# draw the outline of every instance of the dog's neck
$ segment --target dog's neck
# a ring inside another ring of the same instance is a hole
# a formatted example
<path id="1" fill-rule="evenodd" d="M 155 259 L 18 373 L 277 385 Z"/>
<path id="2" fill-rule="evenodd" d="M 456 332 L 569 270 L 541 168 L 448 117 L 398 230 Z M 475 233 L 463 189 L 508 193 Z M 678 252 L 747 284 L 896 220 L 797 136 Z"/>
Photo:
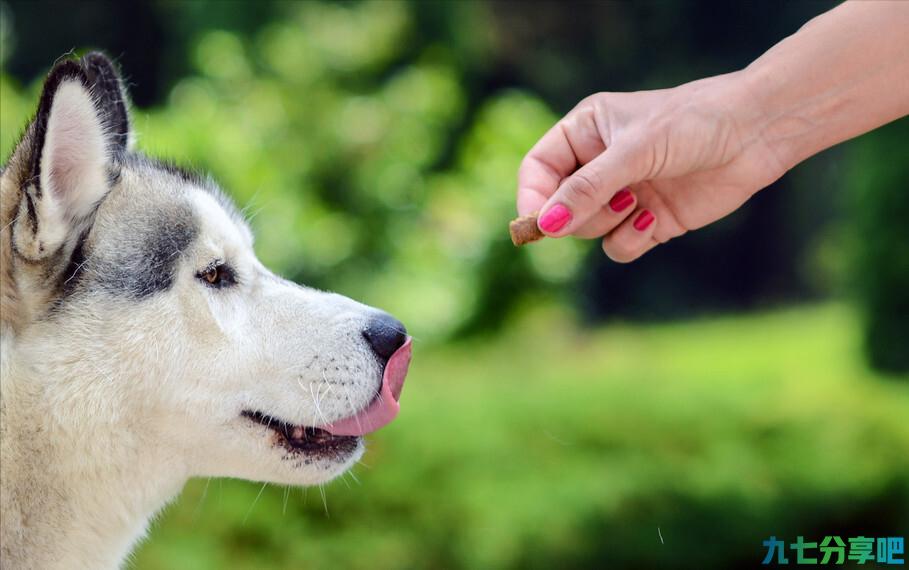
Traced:
<path id="1" fill-rule="evenodd" d="M 148 519 L 178 493 L 187 478 L 185 466 L 158 447 L 144 444 L 147 439 L 137 427 L 105 424 L 69 425 L 51 405 L 38 378 L 30 378 L 13 359 L 9 335 L 4 335 L 2 349 L 0 407 L 0 532 L 3 566 L 11 568 L 116 568 L 145 532 Z M 91 416 L 92 409 L 78 410 L 81 417 Z"/>

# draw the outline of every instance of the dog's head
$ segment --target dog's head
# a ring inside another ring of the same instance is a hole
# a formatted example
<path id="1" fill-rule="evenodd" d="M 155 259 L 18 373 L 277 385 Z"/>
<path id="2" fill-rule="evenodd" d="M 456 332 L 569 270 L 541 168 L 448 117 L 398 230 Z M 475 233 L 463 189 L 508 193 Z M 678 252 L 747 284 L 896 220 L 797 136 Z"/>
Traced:
<path id="1" fill-rule="evenodd" d="M 89 437 L 103 426 L 118 426 L 125 446 L 159 445 L 173 455 L 175 470 L 185 465 L 189 475 L 217 475 L 296 484 L 318 483 L 337 476 L 362 454 L 361 435 L 389 422 L 397 411 L 397 400 L 410 356 L 410 343 L 402 324 L 386 314 L 336 294 L 306 288 L 275 276 L 255 258 L 251 230 L 214 181 L 132 152 L 129 116 L 121 83 L 111 62 L 100 54 L 90 54 L 79 61 L 62 61 L 49 73 L 36 114 L 2 174 L 3 272 L 3 333 L 15 336 L 15 363 L 47 403 L 56 425 L 74 437 Z"/>

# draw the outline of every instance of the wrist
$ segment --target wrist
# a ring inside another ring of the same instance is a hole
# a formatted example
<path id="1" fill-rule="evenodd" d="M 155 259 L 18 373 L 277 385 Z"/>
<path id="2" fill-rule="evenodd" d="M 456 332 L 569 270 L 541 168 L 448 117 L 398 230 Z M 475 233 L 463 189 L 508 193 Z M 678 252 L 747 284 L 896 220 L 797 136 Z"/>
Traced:
<path id="1" fill-rule="evenodd" d="M 846 2 L 805 24 L 798 32 L 780 42 L 738 74 L 743 91 L 748 93 L 757 113 L 759 138 L 785 171 L 816 153 L 909 113 L 909 61 L 904 29 L 909 21 L 909 2 Z"/>
<path id="2" fill-rule="evenodd" d="M 807 149 L 805 144 L 810 138 L 809 132 L 813 127 L 812 120 L 799 114 L 805 109 L 787 107 L 780 99 L 778 86 L 780 79 L 771 69 L 756 62 L 746 68 L 731 75 L 730 97 L 735 113 L 739 120 L 743 141 L 746 147 L 763 156 L 775 179 L 815 152 Z"/>
<path id="3" fill-rule="evenodd" d="M 707 88 L 694 91 L 698 107 L 713 109 L 724 127 L 727 144 L 726 161 L 735 157 L 747 160 L 763 172 L 762 179 L 772 181 L 780 177 L 798 161 L 793 162 L 789 147 L 780 144 L 773 126 L 773 116 L 769 113 L 762 85 L 749 68 L 696 82 Z"/>

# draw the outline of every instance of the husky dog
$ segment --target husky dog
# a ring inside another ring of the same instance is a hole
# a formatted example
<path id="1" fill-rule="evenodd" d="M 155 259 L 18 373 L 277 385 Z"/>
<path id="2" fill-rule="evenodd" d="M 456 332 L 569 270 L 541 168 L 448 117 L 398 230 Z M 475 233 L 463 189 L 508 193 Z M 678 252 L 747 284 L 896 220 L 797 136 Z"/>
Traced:
<path id="1" fill-rule="evenodd" d="M 362 435 L 393 420 L 410 356 L 410 341 L 402 324 L 384 313 L 335 294 L 299 286 L 270 273 L 253 254 L 251 229 L 213 181 L 133 152 L 126 99 L 117 72 L 107 57 L 94 52 L 79 60 L 60 61 L 47 76 L 36 114 L 0 175 L 0 349 L 0 565 L 3 569 L 116 568 L 146 530 L 147 521 L 194 476 L 223 476 L 294 485 L 310 485 L 330 480 L 348 469 L 363 453 Z"/>

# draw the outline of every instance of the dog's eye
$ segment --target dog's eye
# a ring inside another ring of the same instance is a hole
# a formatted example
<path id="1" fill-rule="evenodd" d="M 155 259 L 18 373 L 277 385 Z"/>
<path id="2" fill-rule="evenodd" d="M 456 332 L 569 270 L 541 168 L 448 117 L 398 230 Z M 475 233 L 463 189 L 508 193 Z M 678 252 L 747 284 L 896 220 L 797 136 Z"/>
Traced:
<path id="1" fill-rule="evenodd" d="M 236 279 L 233 270 L 226 264 L 220 262 L 216 262 L 211 264 L 197 274 L 197 278 L 204 282 L 207 285 L 216 288 L 222 288 L 236 284 Z"/>

